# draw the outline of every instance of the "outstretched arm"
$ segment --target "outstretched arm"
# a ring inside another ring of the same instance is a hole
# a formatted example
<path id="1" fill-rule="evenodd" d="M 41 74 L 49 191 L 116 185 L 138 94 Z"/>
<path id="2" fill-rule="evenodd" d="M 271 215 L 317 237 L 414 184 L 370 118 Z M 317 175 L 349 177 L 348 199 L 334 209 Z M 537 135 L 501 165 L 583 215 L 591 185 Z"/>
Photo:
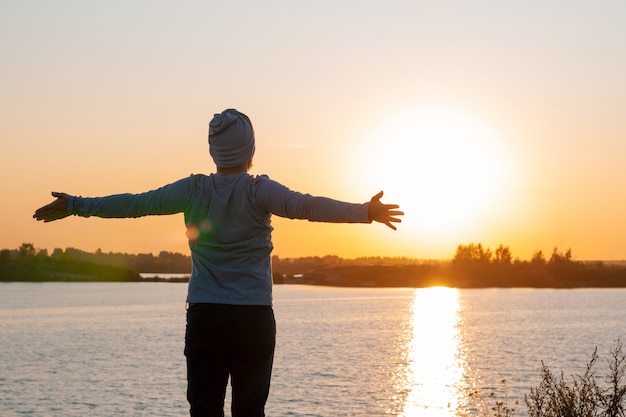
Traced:
<path id="1" fill-rule="evenodd" d="M 157 189 L 138 194 L 115 194 L 102 197 L 88 198 L 77 197 L 63 193 L 53 192 L 52 196 L 57 198 L 51 203 L 36 210 L 33 218 L 47 222 L 62 219 L 70 215 L 75 215 L 83 217 L 89 217 L 94 216 L 104 218 L 133 218 L 151 215 L 165 215 L 183 212 L 187 206 L 193 189 L 203 177 L 193 175 Z"/>
<path id="2" fill-rule="evenodd" d="M 52 192 L 52 196 L 57 198 L 53 202 L 40 208 L 36 210 L 33 216 L 36 220 L 41 221 L 48 222 L 65 218 L 71 214 L 68 210 L 68 194 L 56 192 Z"/>
<path id="3" fill-rule="evenodd" d="M 383 191 L 381 191 L 371 198 L 368 207 L 368 216 L 370 221 L 375 221 L 383 223 L 395 231 L 396 227 L 391 223 L 398 223 L 402 221 L 396 216 L 403 216 L 404 212 L 397 210 L 400 205 L 392 204 L 384 204 L 379 201 L 383 195 Z"/>

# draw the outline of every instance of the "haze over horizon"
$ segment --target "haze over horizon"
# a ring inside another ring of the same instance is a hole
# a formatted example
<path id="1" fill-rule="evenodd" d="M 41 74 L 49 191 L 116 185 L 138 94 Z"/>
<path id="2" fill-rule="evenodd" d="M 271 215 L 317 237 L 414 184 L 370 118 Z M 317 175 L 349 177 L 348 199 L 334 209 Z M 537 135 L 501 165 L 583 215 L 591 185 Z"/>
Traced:
<path id="1" fill-rule="evenodd" d="M 535 250 L 571 249 L 577 260 L 626 260 L 626 164 L 626 78 L 626 1 L 430 2 L 296 2 L 154 3 L 143 0 L 101 3 L 8 0 L 0 4 L 0 40 L 4 64 L 0 69 L 0 137 L 2 141 L 0 233 L 0 248 L 16 248 L 26 241 L 47 249 L 71 247 L 89 251 L 140 253 L 167 251 L 188 253 L 182 215 L 124 220 L 70 218 L 45 225 L 31 219 L 34 209 L 51 201 L 51 190 L 87 196 L 148 191 L 193 173 L 214 172 L 207 145 L 207 125 L 213 114 L 232 106 L 249 115 L 256 130 L 257 146 L 252 175 L 265 174 L 295 190 L 361 203 L 382 189 L 384 202 L 398 203 L 406 213 L 396 233 L 381 225 L 337 225 L 273 218 L 275 255 L 286 257 L 337 255 L 348 259 L 363 256 L 396 256 L 423 259 L 450 259 L 458 244 L 481 243 L 486 247 L 509 246 L 514 256 L 527 260 Z"/>

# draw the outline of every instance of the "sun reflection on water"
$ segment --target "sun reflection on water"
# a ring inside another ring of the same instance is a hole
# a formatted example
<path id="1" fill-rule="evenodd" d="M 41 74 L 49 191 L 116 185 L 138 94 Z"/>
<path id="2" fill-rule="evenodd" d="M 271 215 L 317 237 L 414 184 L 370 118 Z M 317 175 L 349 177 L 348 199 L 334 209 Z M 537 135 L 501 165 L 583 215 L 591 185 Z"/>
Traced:
<path id="1" fill-rule="evenodd" d="M 406 367 L 403 377 L 399 382 L 404 387 L 400 387 L 406 394 L 402 415 L 407 417 L 424 416 L 459 416 L 464 408 L 465 389 L 463 385 L 466 363 L 464 358 L 460 327 L 459 289 L 440 287 L 416 289 L 411 316 L 411 322 L 407 329 L 405 350 L 406 356 Z"/>

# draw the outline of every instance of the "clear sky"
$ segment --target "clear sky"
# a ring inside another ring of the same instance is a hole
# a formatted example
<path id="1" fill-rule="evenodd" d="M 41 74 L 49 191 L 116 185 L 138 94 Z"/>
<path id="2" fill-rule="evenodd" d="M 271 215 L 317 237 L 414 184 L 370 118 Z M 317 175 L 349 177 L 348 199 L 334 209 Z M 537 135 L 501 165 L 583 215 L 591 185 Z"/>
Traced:
<path id="1" fill-rule="evenodd" d="M 150 190 L 193 173 L 211 173 L 215 168 L 208 154 L 207 125 L 213 114 L 231 106 L 251 116 L 258 142 L 252 174 L 266 174 L 295 190 L 357 202 L 366 201 L 382 188 L 385 202 L 398 202 L 407 214 L 396 233 L 382 225 L 328 225 L 274 218 L 275 255 L 287 257 L 334 254 L 345 257 L 396 256 L 435 259 L 452 257 L 458 244 L 481 243 L 486 247 L 509 246 L 514 256 L 527 260 L 535 250 L 572 249 L 575 259 L 626 260 L 626 4 L 623 0 L 429 1 L 183 1 L 175 2 L 136 0 L 97 2 L 83 1 L 3 0 L 0 4 L 0 138 L 2 146 L 0 169 L 0 248 L 18 248 L 24 241 L 49 250 L 59 247 L 134 253 L 167 251 L 188 252 L 182 215 L 125 220 L 71 218 L 47 225 L 31 219 L 34 209 L 51 201 L 50 190 L 88 196 Z"/>

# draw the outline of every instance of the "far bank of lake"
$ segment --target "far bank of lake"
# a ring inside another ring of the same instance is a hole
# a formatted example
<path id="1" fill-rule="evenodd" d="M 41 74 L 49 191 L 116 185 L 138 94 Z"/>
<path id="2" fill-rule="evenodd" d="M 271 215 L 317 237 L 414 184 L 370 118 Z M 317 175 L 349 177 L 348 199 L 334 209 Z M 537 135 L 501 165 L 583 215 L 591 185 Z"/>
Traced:
<path id="1" fill-rule="evenodd" d="M 508 248 L 500 246 L 494 253 L 480 245 L 471 244 L 466 246 L 460 244 L 454 259 L 447 261 L 422 261 L 404 258 L 379 258 L 375 257 L 347 260 L 334 256 L 285 259 L 272 256 L 273 280 L 275 284 L 296 284 L 350 287 L 398 287 L 421 288 L 440 286 L 461 288 L 516 287 L 539 288 L 626 288 L 626 264 L 617 262 L 585 262 L 572 260 L 571 250 L 563 253 L 556 249 L 548 259 L 540 251 L 529 261 L 513 260 Z M 56 250 L 51 256 L 45 251 L 37 251 L 32 244 L 24 244 L 14 251 L 4 250 L 0 251 L 0 281 L 44 282 L 49 281 L 90 282 L 141 282 L 152 281 L 185 282 L 189 280 L 191 260 L 189 256 L 165 252 L 161 252 L 158 257 L 148 254 L 139 255 L 91 253 L 69 248 L 64 251 Z"/>

